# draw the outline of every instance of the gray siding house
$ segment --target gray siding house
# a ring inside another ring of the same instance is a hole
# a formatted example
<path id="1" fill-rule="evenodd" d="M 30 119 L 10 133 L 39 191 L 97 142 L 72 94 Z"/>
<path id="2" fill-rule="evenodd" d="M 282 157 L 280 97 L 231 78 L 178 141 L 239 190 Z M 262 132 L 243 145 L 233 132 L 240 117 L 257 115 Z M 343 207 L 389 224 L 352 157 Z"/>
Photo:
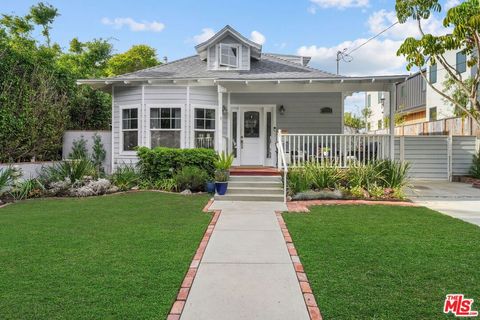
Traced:
<path id="1" fill-rule="evenodd" d="M 195 47 L 195 55 L 147 69 L 110 78 L 78 80 L 78 84 L 85 84 L 112 93 L 112 168 L 127 163 L 135 163 L 137 159 L 135 150 L 137 146 L 155 147 L 160 146 L 182 148 L 212 148 L 233 153 L 235 157 L 234 166 L 277 166 L 277 136 L 280 131 L 284 135 L 318 135 L 339 135 L 343 134 L 343 106 L 345 97 L 356 91 L 387 91 L 395 93 L 395 83 L 404 80 L 404 76 L 343 77 L 307 66 L 311 58 L 292 55 L 262 53 L 262 46 L 251 41 L 227 25 L 211 38 Z M 296 156 L 300 153 L 299 148 L 313 149 L 313 142 L 295 143 L 295 139 L 291 145 L 285 144 L 286 152 Z"/>

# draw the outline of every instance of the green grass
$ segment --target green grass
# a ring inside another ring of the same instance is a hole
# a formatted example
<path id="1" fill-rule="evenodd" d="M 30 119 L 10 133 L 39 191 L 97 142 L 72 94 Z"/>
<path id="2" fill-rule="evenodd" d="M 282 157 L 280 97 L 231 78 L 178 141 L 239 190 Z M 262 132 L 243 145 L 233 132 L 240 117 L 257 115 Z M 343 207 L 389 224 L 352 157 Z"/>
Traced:
<path id="1" fill-rule="evenodd" d="M 141 192 L 83 199 L 55 199 L 27 201 L 0 208 L 0 319 L 165 319 L 174 300 L 181 283 L 211 217 L 201 211 L 207 200 L 206 196 L 186 196 L 148 192 Z"/>
<path id="2" fill-rule="evenodd" d="M 442 314 L 445 295 L 449 293 L 464 293 L 466 297 L 475 299 L 474 308 L 480 310 L 480 228 L 425 208 L 394 207 L 382 206 L 320 206 L 311 208 L 311 213 L 305 214 L 285 213 L 284 217 L 309 279 L 324 319 L 436 319 L 447 317 Z"/>

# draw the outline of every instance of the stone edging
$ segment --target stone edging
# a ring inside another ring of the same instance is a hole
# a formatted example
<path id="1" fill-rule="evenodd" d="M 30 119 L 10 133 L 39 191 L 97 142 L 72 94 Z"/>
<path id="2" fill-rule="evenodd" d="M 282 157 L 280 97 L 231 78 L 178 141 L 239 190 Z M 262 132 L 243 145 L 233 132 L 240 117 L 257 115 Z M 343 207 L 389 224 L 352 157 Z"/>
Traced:
<path id="1" fill-rule="evenodd" d="M 281 214 L 281 211 L 276 211 L 276 216 L 286 243 L 289 254 L 296 273 L 297 278 L 300 286 L 303 297 L 311 320 L 321 320 L 323 319 L 319 308 L 317 304 L 307 277 L 297 252 L 295 248 L 287 227 Z"/>
<path id="2" fill-rule="evenodd" d="M 358 200 L 307 200 L 305 201 L 295 201 L 287 202 L 287 207 L 289 212 L 309 212 L 311 211 L 307 208 L 311 206 L 322 205 L 379 205 L 400 206 L 415 207 L 419 205 L 411 202 L 399 201 L 380 201 Z"/>
<path id="3" fill-rule="evenodd" d="M 178 293 L 175 301 L 167 317 L 167 320 L 179 320 L 192 285 L 198 269 L 200 263 L 203 256 L 209 240 L 212 234 L 221 212 L 220 210 L 214 210 L 212 219 L 207 228 L 202 239 L 188 270 L 184 278 Z M 203 212 L 209 212 L 208 208 L 209 208 L 213 201 L 211 199 L 203 209 Z"/>

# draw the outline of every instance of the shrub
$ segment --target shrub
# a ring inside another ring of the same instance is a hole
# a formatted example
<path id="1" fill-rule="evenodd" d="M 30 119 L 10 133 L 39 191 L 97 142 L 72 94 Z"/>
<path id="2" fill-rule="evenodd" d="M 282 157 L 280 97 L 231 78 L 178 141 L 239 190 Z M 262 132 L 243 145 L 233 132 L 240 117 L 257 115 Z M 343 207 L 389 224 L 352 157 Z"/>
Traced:
<path id="1" fill-rule="evenodd" d="M 376 185 L 371 186 L 369 190 L 368 191 L 370 196 L 374 198 L 381 198 L 385 196 L 384 188 L 375 184 Z"/>
<path id="2" fill-rule="evenodd" d="M 137 152 L 139 159 L 139 163 L 140 171 L 143 177 L 152 181 L 156 181 L 167 178 L 172 178 L 174 174 L 184 167 L 191 166 L 200 168 L 207 172 L 208 176 L 213 176 L 215 169 L 215 162 L 217 159 L 217 155 L 213 149 L 188 149 L 166 148 L 160 147 L 152 149 L 145 147 L 140 147 Z"/>
<path id="3" fill-rule="evenodd" d="M 305 167 L 305 173 L 313 189 L 321 190 L 322 189 L 335 189 L 339 185 L 341 180 L 343 176 L 342 171 L 337 167 L 329 165 L 325 165 L 313 163 L 308 163 Z"/>
<path id="4" fill-rule="evenodd" d="M 296 168 L 288 171 L 287 182 L 288 180 L 288 190 L 290 195 L 296 194 L 300 192 L 306 191 L 311 189 L 311 184 L 305 170 L 300 168 Z"/>
<path id="5" fill-rule="evenodd" d="M 155 188 L 156 189 L 165 191 L 172 192 L 177 190 L 177 183 L 176 179 L 170 178 L 169 179 L 165 179 L 159 180 L 154 184 Z"/>
<path id="6" fill-rule="evenodd" d="M 192 191 L 201 191 L 204 189 L 206 182 L 208 178 L 208 175 L 206 171 L 198 167 L 191 166 L 187 166 L 179 170 L 175 176 L 176 185 L 179 190 L 184 190 L 188 189 Z"/>
<path id="7" fill-rule="evenodd" d="M 353 164 L 347 169 L 346 174 L 347 183 L 350 188 L 359 187 L 368 190 L 377 184 L 381 186 L 384 182 L 383 173 L 383 169 L 379 163 L 375 162 L 364 165 L 358 164 Z"/>
<path id="8" fill-rule="evenodd" d="M 88 154 L 86 146 L 87 142 L 82 135 L 78 140 L 74 140 L 73 142 L 72 149 L 68 156 L 69 159 L 86 159 L 88 158 Z"/>
<path id="9" fill-rule="evenodd" d="M 115 172 L 112 176 L 112 183 L 116 186 L 122 191 L 129 190 L 138 185 L 140 181 L 140 176 L 133 166 L 129 165 L 124 165 L 118 167 Z"/>
<path id="10" fill-rule="evenodd" d="M 14 169 L 11 167 L 7 167 L 9 168 L 0 169 L 0 195 L 13 183 L 14 177 Z"/>
<path id="11" fill-rule="evenodd" d="M 405 186 L 408 182 L 408 172 L 410 168 L 410 164 L 408 162 L 404 162 L 387 160 L 383 160 L 378 163 L 378 169 L 382 172 L 383 178 L 381 182 L 383 182 L 382 185 L 388 188 L 401 188 Z"/>
<path id="12" fill-rule="evenodd" d="M 42 195 L 45 189 L 42 183 L 37 179 L 31 179 L 27 180 L 21 181 L 15 184 L 12 189 L 9 193 L 12 198 L 16 200 L 21 200 L 29 198 L 38 197 Z"/>
<path id="13" fill-rule="evenodd" d="M 53 182 L 59 182 L 64 181 L 68 179 L 71 183 L 75 183 L 77 181 L 82 180 L 87 176 L 95 176 L 95 169 L 91 161 L 87 159 L 78 159 L 76 160 L 67 160 L 56 163 L 52 166 L 44 167 L 42 168 L 39 176 L 39 180 L 45 185 L 47 185 Z"/>
<path id="14" fill-rule="evenodd" d="M 103 161 L 105 160 L 106 156 L 106 151 L 99 135 L 95 134 L 92 139 L 93 139 L 92 155 L 91 158 L 93 164 L 96 170 L 97 174 L 97 176 L 103 175 L 104 174 Z"/>
<path id="15" fill-rule="evenodd" d="M 227 182 L 229 179 L 229 172 L 225 170 L 216 170 L 215 173 L 215 181 L 218 182 Z"/>
<path id="16" fill-rule="evenodd" d="M 478 153 L 473 156 L 472 164 L 470 170 L 470 174 L 475 178 L 480 179 L 480 150 Z"/>

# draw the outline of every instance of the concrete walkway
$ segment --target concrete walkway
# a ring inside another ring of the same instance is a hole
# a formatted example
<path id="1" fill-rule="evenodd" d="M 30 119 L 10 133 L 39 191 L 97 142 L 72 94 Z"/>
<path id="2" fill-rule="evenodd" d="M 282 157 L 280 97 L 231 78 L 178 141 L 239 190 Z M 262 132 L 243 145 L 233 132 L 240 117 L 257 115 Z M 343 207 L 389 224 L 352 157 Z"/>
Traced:
<path id="1" fill-rule="evenodd" d="M 222 212 L 209 241 L 184 307 L 181 320 L 267 319 L 298 320 L 309 319 L 307 308 L 281 231 L 274 210 L 286 210 L 284 203 L 264 202 L 254 202 L 216 201 L 211 209 L 221 209 Z"/>
<path id="2" fill-rule="evenodd" d="M 413 181 L 412 186 L 407 193 L 407 197 L 416 203 L 440 212 L 476 225 L 480 225 L 480 189 L 473 188 L 470 184 L 440 181 Z"/>

